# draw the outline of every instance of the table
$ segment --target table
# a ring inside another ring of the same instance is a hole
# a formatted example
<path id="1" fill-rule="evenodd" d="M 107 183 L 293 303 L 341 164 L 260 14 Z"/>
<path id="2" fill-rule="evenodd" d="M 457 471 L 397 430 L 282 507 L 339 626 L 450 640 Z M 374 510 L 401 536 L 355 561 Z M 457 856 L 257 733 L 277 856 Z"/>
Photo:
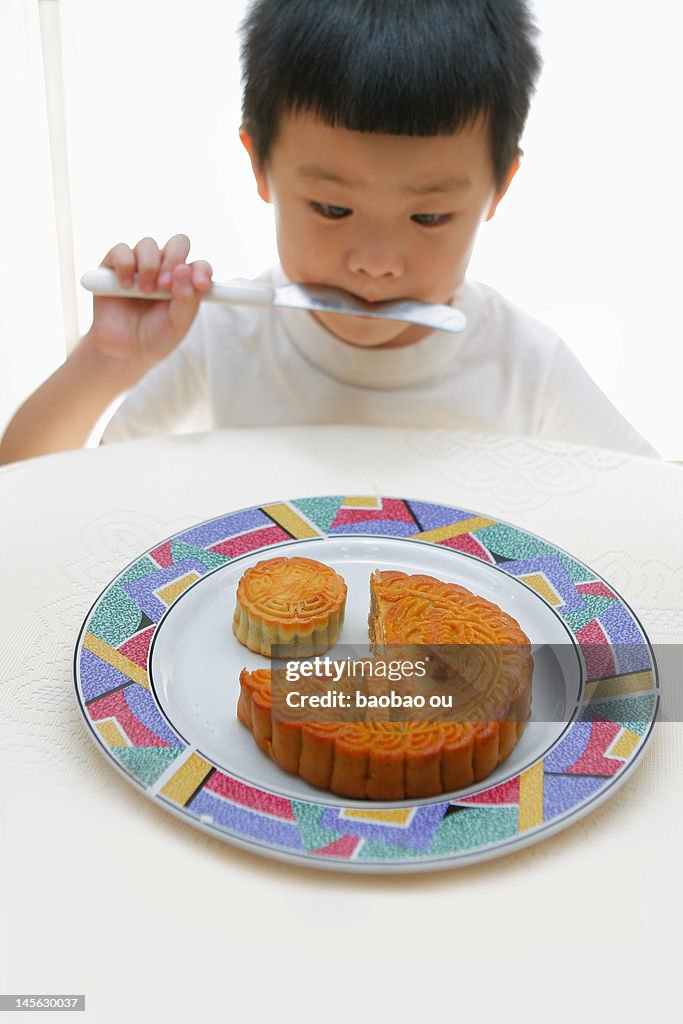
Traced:
<path id="1" fill-rule="evenodd" d="M 347 1020 L 355 1006 L 364 1020 L 377 1009 L 394 1022 L 454 1010 L 500 1017 L 521 1002 L 529 1019 L 552 1002 L 553 1019 L 575 1019 L 578 1011 L 639 1020 L 676 991 L 679 916 L 682 908 L 683 790 L 680 785 L 683 731 L 676 721 L 662 721 L 639 767 L 611 799 L 562 833 L 498 860 L 426 875 L 370 876 L 324 873 L 265 859 L 222 843 L 163 812 L 112 771 L 88 738 L 73 696 L 72 654 L 81 623 L 98 594 L 125 565 L 155 542 L 208 517 L 273 499 L 329 493 L 393 494 L 458 505 L 508 520 L 555 543 L 599 571 L 637 612 L 651 640 L 674 655 L 683 639 L 683 471 L 658 461 L 563 444 L 448 431 L 355 427 L 279 427 L 139 441 L 20 462 L 0 471 L 0 514 L 3 524 L 2 686 L 0 690 L 0 993 L 85 993 L 89 1020 L 229 1020 L 251 1008 L 251 1019 Z"/>

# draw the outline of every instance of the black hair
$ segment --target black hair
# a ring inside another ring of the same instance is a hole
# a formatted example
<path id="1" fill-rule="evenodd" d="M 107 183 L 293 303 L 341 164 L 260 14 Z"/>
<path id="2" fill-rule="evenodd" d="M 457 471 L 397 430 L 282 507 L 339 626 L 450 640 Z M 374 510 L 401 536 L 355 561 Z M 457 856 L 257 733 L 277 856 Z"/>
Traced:
<path id="1" fill-rule="evenodd" d="M 501 185 L 516 154 L 541 64 L 535 44 L 536 30 L 525 0 L 253 0 L 242 25 L 243 98 L 242 121 L 252 138 L 258 162 L 265 163 L 277 134 L 281 116 L 286 112 L 309 111 L 326 123 L 357 131 L 419 136 L 453 133 L 485 114 L 489 126 L 494 174 Z"/>

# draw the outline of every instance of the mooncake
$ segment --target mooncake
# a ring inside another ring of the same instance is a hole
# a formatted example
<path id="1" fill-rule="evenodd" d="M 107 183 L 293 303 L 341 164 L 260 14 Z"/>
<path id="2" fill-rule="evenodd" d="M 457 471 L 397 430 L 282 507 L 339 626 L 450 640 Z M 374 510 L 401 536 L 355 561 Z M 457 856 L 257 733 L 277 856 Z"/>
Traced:
<path id="1" fill-rule="evenodd" d="M 259 748 L 284 770 L 299 776 L 310 784 L 348 798 L 376 800 L 420 799 L 452 792 L 485 779 L 514 748 L 524 729 L 525 722 L 513 719 L 501 722 L 443 721 L 394 721 L 366 717 L 340 721 L 327 714 L 324 720 L 310 721 L 310 710 L 283 719 L 273 712 L 271 669 L 245 670 L 240 673 L 240 694 L 237 711 L 240 722 L 251 731 Z"/>
<path id="2" fill-rule="evenodd" d="M 262 561 L 247 570 L 239 581 L 232 628 L 238 640 L 254 652 L 270 657 L 272 645 L 287 645 L 286 656 L 290 658 L 314 656 L 325 652 L 335 643 L 343 625 L 347 590 L 344 579 L 330 567 L 313 559 L 301 557 L 280 557 Z"/>

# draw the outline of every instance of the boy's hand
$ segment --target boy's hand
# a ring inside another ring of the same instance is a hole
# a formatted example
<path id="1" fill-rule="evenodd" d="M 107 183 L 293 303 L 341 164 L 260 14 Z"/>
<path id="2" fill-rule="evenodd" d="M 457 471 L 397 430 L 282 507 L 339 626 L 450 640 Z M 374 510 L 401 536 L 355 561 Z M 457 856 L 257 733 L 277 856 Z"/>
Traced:
<path id="1" fill-rule="evenodd" d="M 100 264 L 115 271 L 121 284 L 132 285 L 136 274 L 141 291 L 170 290 L 169 301 L 101 296 L 95 297 L 93 323 L 86 337 L 89 345 L 103 355 L 114 360 L 128 363 L 137 375 L 145 372 L 168 355 L 185 336 L 196 314 L 201 294 L 211 286 L 212 267 L 204 260 L 186 264 L 191 241 L 183 234 L 173 235 L 161 250 L 152 238 L 145 237 L 132 249 L 124 243 L 114 246 Z"/>

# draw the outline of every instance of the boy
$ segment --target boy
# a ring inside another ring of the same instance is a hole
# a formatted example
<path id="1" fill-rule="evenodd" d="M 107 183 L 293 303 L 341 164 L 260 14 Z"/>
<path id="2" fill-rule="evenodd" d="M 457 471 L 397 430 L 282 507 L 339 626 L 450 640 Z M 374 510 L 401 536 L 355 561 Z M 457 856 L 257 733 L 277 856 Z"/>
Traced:
<path id="1" fill-rule="evenodd" d="M 93 324 L 69 359 L 17 412 L 0 447 L 0 462 L 82 445 L 101 414 L 121 393 L 131 390 L 104 432 L 105 441 L 187 430 L 253 425 L 351 422 L 478 429 L 561 439 L 649 455 L 655 454 L 601 393 L 559 339 L 490 289 L 464 280 L 479 225 L 493 216 L 520 164 L 519 142 L 539 68 L 532 25 L 523 0 L 255 0 L 243 28 L 244 95 L 241 137 L 250 158 L 260 197 L 273 205 L 281 265 L 263 277 L 275 285 L 288 280 L 339 286 L 369 301 L 409 298 L 457 305 L 469 318 L 466 332 L 454 336 L 393 322 L 296 311 L 198 305 L 210 285 L 211 267 L 202 260 L 188 265 L 189 239 L 177 234 L 160 250 L 152 238 L 113 247 L 103 261 L 127 285 L 137 273 L 142 290 L 171 289 L 171 301 L 95 298 Z"/>

